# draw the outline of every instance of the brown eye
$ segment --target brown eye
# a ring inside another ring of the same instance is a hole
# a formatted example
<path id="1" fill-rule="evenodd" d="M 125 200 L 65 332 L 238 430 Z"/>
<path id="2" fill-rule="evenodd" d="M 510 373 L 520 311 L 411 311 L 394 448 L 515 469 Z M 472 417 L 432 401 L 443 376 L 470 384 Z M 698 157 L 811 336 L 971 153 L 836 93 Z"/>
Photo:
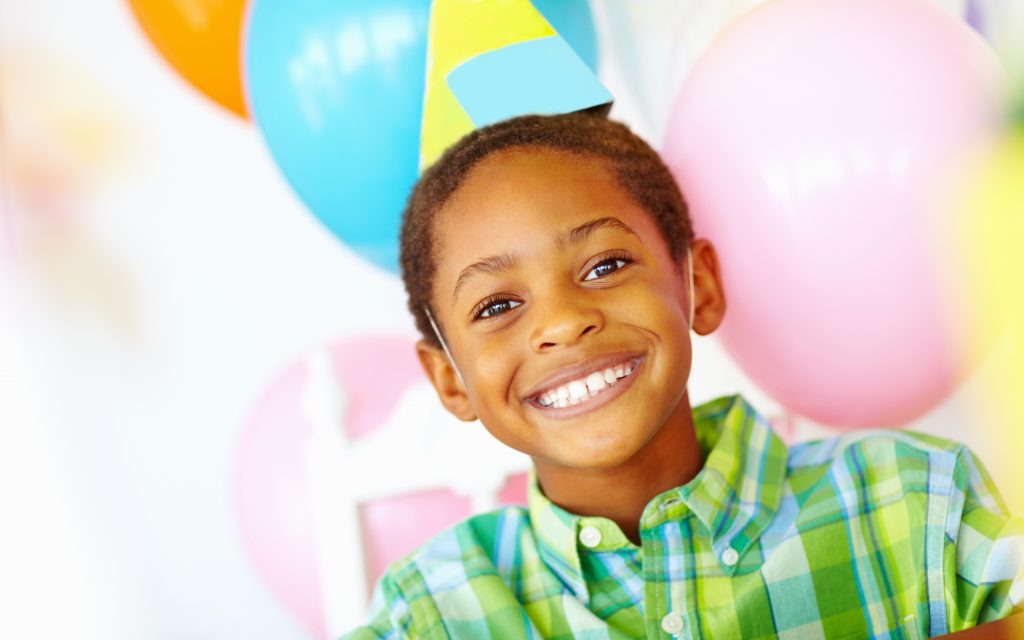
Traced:
<path id="1" fill-rule="evenodd" d="M 522 303 L 514 300 L 503 298 L 486 301 L 480 306 L 474 315 L 474 319 L 478 319 L 494 317 L 501 315 L 522 304 Z"/>
<path id="2" fill-rule="evenodd" d="M 624 258 L 618 257 L 614 257 L 603 260 L 595 265 L 588 273 L 583 281 L 589 281 L 599 279 L 615 273 L 627 265 L 630 261 Z"/>

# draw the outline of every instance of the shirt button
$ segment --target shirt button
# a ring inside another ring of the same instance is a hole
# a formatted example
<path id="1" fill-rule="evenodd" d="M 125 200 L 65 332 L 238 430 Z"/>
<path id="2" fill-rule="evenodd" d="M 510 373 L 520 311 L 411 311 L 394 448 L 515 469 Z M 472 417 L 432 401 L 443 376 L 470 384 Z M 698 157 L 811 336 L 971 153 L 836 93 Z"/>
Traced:
<path id="1" fill-rule="evenodd" d="M 602 537 L 601 532 L 595 527 L 587 525 L 581 529 L 579 535 L 580 542 L 585 546 L 589 548 L 594 548 L 600 544 Z"/>
<path id="2" fill-rule="evenodd" d="M 732 548 L 727 548 L 722 554 L 721 559 L 724 564 L 728 566 L 734 566 L 738 562 L 739 556 L 738 552 Z"/>
<path id="3" fill-rule="evenodd" d="M 679 634 L 683 628 L 683 621 L 679 613 L 671 612 L 663 617 L 661 621 L 661 628 L 667 633 L 674 635 Z"/>

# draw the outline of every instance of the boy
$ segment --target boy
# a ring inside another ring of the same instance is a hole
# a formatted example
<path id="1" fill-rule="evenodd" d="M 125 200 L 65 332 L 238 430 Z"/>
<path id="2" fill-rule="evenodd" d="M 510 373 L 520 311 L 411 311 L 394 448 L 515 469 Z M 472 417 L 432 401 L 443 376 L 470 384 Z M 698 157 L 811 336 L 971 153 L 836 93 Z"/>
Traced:
<path id="1" fill-rule="evenodd" d="M 403 276 L 419 329 L 418 355 L 444 406 L 461 420 L 478 419 L 498 440 L 531 456 L 534 463 L 528 509 L 510 507 L 463 522 L 391 567 L 378 586 L 369 623 L 350 638 L 616 638 L 929 637 L 1007 615 L 1024 594 L 1013 553 L 1024 545 L 1022 521 L 1009 518 L 982 467 L 963 446 L 925 435 L 877 431 L 788 448 L 741 397 L 723 398 L 691 410 L 686 388 L 691 362 L 689 331 L 707 335 L 719 325 L 726 307 L 715 250 L 706 240 L 694 240 L 682 196 L 658 155 L 624 126 L 591 114 L 519 117 L 473 132 L 454 146 L 419 180 L 406 211 L 401 238 Z"/>

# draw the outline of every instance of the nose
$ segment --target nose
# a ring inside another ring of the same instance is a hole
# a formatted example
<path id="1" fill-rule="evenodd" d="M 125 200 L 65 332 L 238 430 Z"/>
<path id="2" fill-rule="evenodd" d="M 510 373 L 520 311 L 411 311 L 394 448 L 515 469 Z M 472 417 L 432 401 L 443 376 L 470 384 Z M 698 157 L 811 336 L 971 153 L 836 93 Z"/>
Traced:
<path id="1" fill-rule="evenodd" d="M 536 352 L 550 351 L 575 344 L 584 336 L 598 333 L 604 327 L 604 317 L 599 308 L 590 300 L 588 295 L 578 291 L 556 293 L 541 299 L 536 297 L 533 301 L 532 310 L 535 321 L 531 334 L 531 345 Z"/>

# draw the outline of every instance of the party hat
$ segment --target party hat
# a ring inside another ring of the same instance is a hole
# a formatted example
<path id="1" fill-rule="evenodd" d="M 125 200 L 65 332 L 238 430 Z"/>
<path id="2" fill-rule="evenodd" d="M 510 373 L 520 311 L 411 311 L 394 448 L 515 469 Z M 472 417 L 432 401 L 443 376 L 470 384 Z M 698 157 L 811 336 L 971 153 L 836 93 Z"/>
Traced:
<path id="1" fill-rule="evenodd" d="M 612 96 L 575 52 L 528 0 L 435 0 L 432 4 L 428 40 L 427 68 L 420 142 L 420 170 L 433 163 L 447 147 L 474 129 L 517 115 L 567 113 L 611 104 Z"/>

